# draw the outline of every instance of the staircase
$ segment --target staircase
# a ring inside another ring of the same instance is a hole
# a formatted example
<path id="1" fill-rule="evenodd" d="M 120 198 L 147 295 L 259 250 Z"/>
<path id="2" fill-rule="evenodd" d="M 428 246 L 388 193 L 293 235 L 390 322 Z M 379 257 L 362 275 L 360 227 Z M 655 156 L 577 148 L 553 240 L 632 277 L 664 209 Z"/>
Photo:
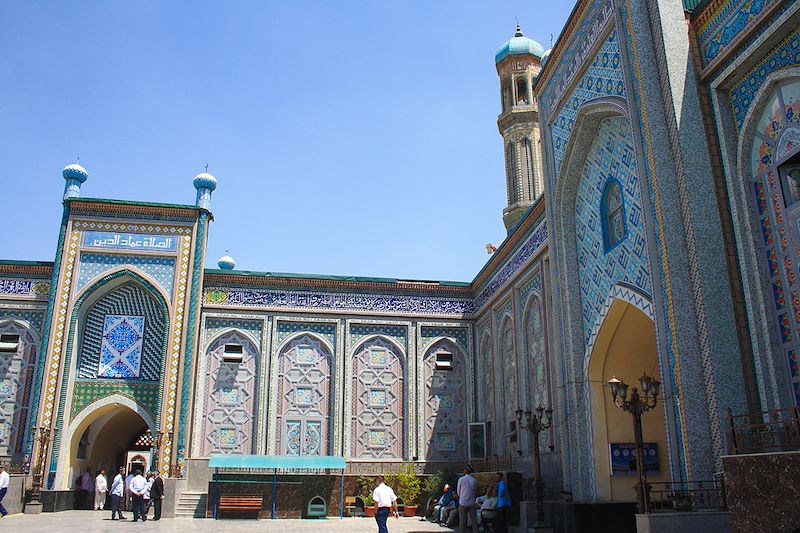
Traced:
<path id="1" fill-rule="evenodd" d="M 198 492 L 189 492 L 185 491 L 181 493 L 175 513 L 175 518 L 205 518 L 207 506 L 207 494 Z"/>

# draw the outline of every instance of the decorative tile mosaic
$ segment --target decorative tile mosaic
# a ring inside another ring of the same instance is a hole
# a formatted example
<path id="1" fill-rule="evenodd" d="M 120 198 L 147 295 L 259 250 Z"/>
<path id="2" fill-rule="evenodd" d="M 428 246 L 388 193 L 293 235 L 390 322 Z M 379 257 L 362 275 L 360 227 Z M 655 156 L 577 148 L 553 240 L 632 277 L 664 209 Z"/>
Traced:
<path id="1" fill-rule="evenodd" d="M 436 447 L 437 451 L 444 452 L 451 452 L 456 450 L 456 446 L 455 437 L 452 433 L 437 433 Z"/>
<path id="2" fill-rule="evenodd" d="M 205 326 L 206 338 L 211 339 L 223 331 L 231 329 L 238 329 L 251 334 L 253 338 L 258 341 L 258 346 L 260 349 L 263 321 L 255 319 L 237 319 L 210 317 L 206 321 Z"/>
<path id="3" fill-rule="evenodd" d="M 210 305 L 221 305 L 289 310 L 323 309 L 327 310 L 399 314 L 438 315 L 461 317 L 471 312 L 469 299 L 441 298 L 424 298 L 411 296 L 344 293 L 334 293 L 272 290 L 268 289 L 220 288 L 206 288 L 204 302 Z"/>
<path id="4" fill-rule="evenodd" d="M 541 102 L 541 107 L 548 109 L 556 109 L 559 102 L 583 66 L 585 58 L 591 53 L 597 42 L 604 34 L 607 26 L 614 13 L 614 0 L 601 0 L 589 3 L 587 12 L 562 56 L 553 74 L 549 78 L 549 82 L 542 95 Z"/>
<path id="5" fill-rule="evenodd" d="M 467 397 L 466 388 L 466 360 L 461 349 L 448 338 L 436 342 L 426 351 L 423 360 L 425 386 L 424 390 L 425 406 L 424 413 L 426 445 L 426 460 L 463 460 L 467 455 L 465 434 Z M 444 351 L 452 354 L 452 369 L 445 371 L 437 370 L 436 364 L 437 354 Z"/>
<path id="6" fill-rule="evenodd" d="M 701 52 L 702 63 L 707 64 L 714 59 L 742 33 L 744 29 L 754 24 L 767 10 L 766 8 L 779 0 L 729 0 L 720 4 L 716 12 L 705 21 L 697 31 L 697 37 Z"/>
<path id="7" fill-rule="evenodd" d="M 387 351 L 383 349 L 374 348 L 370 350 L 369 357 L 370 365 L 374 367 L 385 367 L 388 363 L 388 356 Z"/>
<path id="8" fill-rule="evenodd" d="M 381 335 L 392 339 L 405 348 L 409 329 L 405 326 L 397 326 L 386 324 L 352 324 L 350 327 L 350 347 L 356 346 L 363 339 L 372 335 Z"/>
<path id="9" fill-rule="evenodd" d="M 640 186 L 630 125 L 624 117 L 614 117 L 603 121 L 588 152 L 576 199 L 576 239 L 578 243 L 578 257 L 584 324 L 585 338 L 588 342 L 607 295 L 615 285 L 621 282 L 629 284 L 648 295 L 653 294 L 647 252 Z M 623 184 L 628 236 L 612 250 L 604 252 L 600 203 L 606 180 L 613 178 Z"/>
<path id="10" fill-rule="evenodd" d="M 369 447 L 384 448 L 387 446 L 386 430 L 369 430 Z"/>
<path id="11" fill-rule="evenodd" d="M 41 280 L 7 278 L 0 278 L 0 295 L 15 296 L 25 296 L 37 298 L 44 298 L 48 296 L 50 291 L 50 281 Z"/>
<path id="12" fill-rule="evenodd" d="M 467 341 L 467 328 L 455 327 L 423 326 L 421 330 L 422 347 L 424 348 L 431 342 L 440 337 L 450 337 L 455 339 L 465 348 L 468 346 Z"/>
<path id="13" fill-rule="evenodd" d="M 292 340 L 282 348 L 277 361 L 278 377 L 276 434 L 275 439 L 277 453 L 292 455 L 312 455 L 327 454 L 329 450 L 332 406 L 331 382 L 332 356 L 325 344 L 314 335 L 307 333 Z"/>
<path id="14" fill-rule="evenodd" d="M 143 406 L 154 420 L 158 419 L 156 414 L 160 412 L 160 402 L 159 395 L 161 386 L 157 383 L 145 383 L 134 381 L 120 381 L 76 380 L 74 385 L 70 413 L 70 421 L 85 408 L 100 399 L 116 394 L 129 398 Z"/>
<path id="15" fill-rule="evenodd" d="M 520 288 L 519 293 L 519 300 L 523 306 L 527 305 L 528 300 L 530 295 L 535 291 L 541 293 L 541 273 L 537 272 L 527 283 Z"/>
<path id="16" fill-rule="evenodd" d="M 387 396 L 385 390 L 377 389 L 372 389 L 369 394 L 370 394 L 369 402 L 371 406 L 378 407 L 385 407 L 387 404 Z"/>
<path id="17" fill-rule="evenodd" d="M 482 288 L 478 292 L 472 306 L 474 311 L 473 315 L 480 312 L 485 305 L 511 280 L 528 261 L 532 257 L 542 249 L 547 244 L 548 232 L 546 221 L 542 223 L 534 229 L 523 245 L 519 247 L 510 260 L 503 265 L 489 282 Z"/>
<path id="18" fill-rule="evenodd" d="M 175 271 L 175 258 L 169 258 L 149 257 L 82 253 L 81 262 L 76 286 L 76 290 L 82 289 L 93 279 L 114 268 L 121 266 L 129 265 L 143 272 L 153 279 L 162 287 L 169 297 L 172 295 Z"/>
<path id="19" fill-rule="evenodd" d="M 336 346 L 336 324 L 327 323 L 305 322 L 279 321 L 277 325 L 277 343 L 279 344 L 289 337 L 297 333 L 304 332 L 312 332 L 320 336 L 330 343 L 331 346 Z"/>
<path id="20" fill-rule="evenodd" d="M 596 55 L 568 100 L 564 104 L 552 122 L 551 129 L 551 134 L 555 159 L 556 174 L 559 170 L 581 105 L 595 98 L 610 96 L 627 97 L 622 66 L 622 55 L 616 34 L 612 32 Z"/>
<path id="21" fill-rule="evenodd" d="M 26 321 L 34 328 L 37 335 L 41 336 L 43 326 L 45 310 L 33 311 L 25 309 L 4 308 L 0 308 L 0 321 L 16 319 Z"/>
<path id="22" fill-rule="evenodd" d="M 19 323 L 11 322 L 0 323 L 0 333 L 4 334 L 19 335 L 19 342 L 15 352 L 5 352 L 0 355 L 0 456 L 9 457 L 15 454 L 24 452 L 26 420 L 28 411 L 34 371 L 37 360 L 38 344 L 29 329 Z"/>
<path id="23" fill-rule="evenodd" d="M 238 443 L 238 431 L 234 428 L 220 428 L 218 431 L 218 443 L 219 447 L 225 449 L 236 448 Z"/>
<path id="24" fill-rule="evenodd" d="M 102 378 L 112 378 L 133 379 L 139 377 L 143 344 L 145 320 L 145 316 L 125 315 L 105 315 L 104 320 L 103 336 L 101 343 L 101 352 L 97 375 Z"/>
<path id="25" fill-rule="evenodd" d="M 751 106 L 754 97 L 763 84 L 769 74 L 777 70 L 787 67 L 800 64 L 800 29 L 797 29 L 785 40 L 779 45 L 740 81 L 731 87 L 730 96 L 736 122 L 740 130 L 743 126 L 744 120 Z"/>
<path id="26" fill-rule="evenodd" d="M 166 350 L 166 338 L 169 319 L 165 308 L 161 305 L 142 287 L 136 283 L 129 282 L 113 290 L 102 297 L 90 308 L 84 323 L 77 377 L 85 379 L 98 377 L 98 369 L 105 368 L 101 377 L 115 377 L 105 373 L 111 364 L 115 372 L 121 372 L 120 377 L 126 377 L 124 365 L 120 366 L 110 362 L 121 353 L 108 343 L 107 337 L 109 325 L 106 321 L 107 316 L 128 316 L 143 317 L 142 328 L 135 331 L 142 337 L 139 354 L 133 358 L 140 357 L 138 377 L 145 381 L 160 381 L 162 373 L 162 363 Z M 135 355 L 125 351 L 125 357 Z M 132 365 L 137 365 L 132 361 L 128 361 Z"/>

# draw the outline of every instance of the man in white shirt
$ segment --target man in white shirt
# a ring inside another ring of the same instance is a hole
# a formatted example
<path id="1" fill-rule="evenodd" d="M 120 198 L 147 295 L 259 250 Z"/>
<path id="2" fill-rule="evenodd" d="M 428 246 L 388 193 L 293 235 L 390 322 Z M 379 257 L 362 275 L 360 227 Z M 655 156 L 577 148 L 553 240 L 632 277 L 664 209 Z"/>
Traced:
<path id="1" fill-rule="evenodd" d="M 3 465 L 0 465 L 0 518 L 5 517 L 8 513 L 7 509 L 2 505 L 2 501 L 6 494 L 7 493 L 10 481 L 9 475 L 4 469 Z"/>
<path id="2" fill-rule="evenodd" d="M 143 498 L 145 490 L 148 488 L 147 480 L 142 476 L 140 471 L 137 470 L 134 477 L 131 479 L 129 487 L 132 496 L 133 508 L 133 522 L 137 522 L 140 517 L 142 521 L 146 521 L 146 516 L 144 512 L 144 505 Z"/>
<path id="3" fill-rule="evenodd" d="M 389 533 L 386 522 L 390 512 L 397 518 L 399 518 L 397 507 L 397 497 L 393 490 L 385 484 L 383 476 L 377 476 L 376 481 L 377 485 L 373 492 L 373 499 L 377 508 L 375 516 L 379 533 Z"/>
<path id="4" fill-rule="evenodd" d="M 125 477 L 124 490 L 124 499 L 122 503 L 123 508 L 127 511 L 133 510 L 132 509 L 131 495 L 130 488 L 130 483 L 134 476 L 133 470 L 129 470 L 127 477 Z"/>
<path id="5" fill-rule="evenodd" d="M 105 475 L 105 471 L 101 469 L 95 480 L 95 487 L 94 510 L 99 511 L 103 510 L 106 500 L 106 496 L 108 488 L 108 483 Z"/>
<path id="6" fill-rule="evenodd" d="M 478 531 L 476 501 L 478 486 L 478 481 L 470 474 L 474 471 L 470 465 L 465 465 L 464 474 L 458 481 L 457 486 L 457 491 L 459 502 L 458 515 L 459 513 L 459 532 L 464 533 L 467 525 L 467 518 L 469 518 L 471 531 Z"/>
<path id="7" fill-rule="evenodd" d="M 123 498 L 125 482 L 124 467 L 120 467 L 119 472 L 113 480 L 111 490 L 111 496 L 112 520 L 125 520 L 125 519 L 120 510 L 120 504 Z"/>

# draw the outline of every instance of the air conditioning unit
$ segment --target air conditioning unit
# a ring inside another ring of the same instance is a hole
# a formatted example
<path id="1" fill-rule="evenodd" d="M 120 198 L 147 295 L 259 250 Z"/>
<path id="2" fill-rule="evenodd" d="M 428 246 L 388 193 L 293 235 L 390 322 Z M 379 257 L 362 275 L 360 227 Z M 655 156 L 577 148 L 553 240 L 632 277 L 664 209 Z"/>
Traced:
<path id="1" fill-rule="evenodd" d="M 435 368 L 437 370 L 453 370 L 453 354 L 450 352 L 444 351 L 440 351 L 436 353 Z"/>
<path id="2" fill-rule="evenodd" d="M 17 353 L 19 346 L 19 334 L 0 334 L 0 353 Z"/>
<path id="3" fill-rule="evenodd" d="M 224 363 L 232 363 L 237 364 L 242 363 L 243 359 L 243 346 L 239 344 L 226 344 L 224 347 L 223 355 L 222 359 Z"/>

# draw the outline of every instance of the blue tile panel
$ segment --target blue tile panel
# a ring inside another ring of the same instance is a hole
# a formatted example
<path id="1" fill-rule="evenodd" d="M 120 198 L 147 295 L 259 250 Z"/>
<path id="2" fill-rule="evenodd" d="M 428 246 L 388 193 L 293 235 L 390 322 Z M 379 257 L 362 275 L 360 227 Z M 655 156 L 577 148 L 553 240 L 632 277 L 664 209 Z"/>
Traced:
<path id="1" fill-rule="evenodd" d="M 170 297 L 172 293 L 174 280 L 175 258 L 148 257 L 86 253 L 82 253 L 81 261 L 76 290 L 80 290 L 88 284 L 91 280 L 108 271 L 119 266 L 129 265 L 145 273 L 157 282 Z"/>
<path id="2" fill-rule="evenodd" d="M 37 335 L 41 336 L 44 320 L 44 309 L 37 311 L 26 310 L 22 309 L 4 308 L 0 308 L 0 321 L 17 319 L 26 321 L 31 324 L 36 331 Z"/>
<path id="3" fill-rule="evenodd" d="M 111 315 L 128 315 L 143 318 L 143 338 L 138 379 L 146 381 L 157 381 L 161 379 L 162 367 L 162 360 L 166 351 L 166 329 L 169 325 L 169 318 L 157 301 L 136 283 L 129 282 L 107 294 L 90 308 L 85 321 L 78 365 L 78 377 L 82 379 L 97 379 L 100 365 L 101 348 L 106 334 L 106 316 Z"/>
<path id="4" fill-rule="evenodd" d="M 635 156 L 635 151 L 630 124 L 624 117 L 613 117 L 603 121 L 588 152 L 576 198 L 576 234 L 585 339 L 589 339 L 608 295 L 612 292 L 613 286 L 621 282 L 637 288 L 648 295 L 652 294 L 651 276 L 647 251 L 640 185 Z M 622 184 L 627 228 L 628 232 L 626 238 L 608 252 L 604 252 L 603 231 L 601 216 L 601 197 L 608 179 L 616 179 Z"/>
<path id="5" fill-rule="evenodd" d="M 371 335 L 380 335 L 391 338 L 400 344 L 400 346 L 406 347 L 408 331 L 406 326 L 396 326 L 380 324 L 353 324 L 350 329 L 350 343 L 351 347 L 355 346 L 363 339 Z"/>
<path id="6" fill-rule="evenodd" d="M 792 66 L 800 65 L 800 29 L 796 29 L 790 36 L 781 43 L 741 80 L 732 86 L 730 93 L 730 98 L 736 122 L 740 131 L 743 126 L 744 121 L 756 94 L 763 84 L 769 74 L 777 70 Z"/>
<path id="7" fill-rule="evenodd" d="M 430 327 L 424 326 L 421 329 L 422 346 L 424 347 L 434 340 L 441 337 L 449 337 L 454 338 L 466 349 L 467 345 L 467 328 L 451 327 L 442 327 L 434 326 Z"/>
<path id="8" fill-rule="evenodd" d="M 555 117 L 551 126 L 551 133 L 557 173 L 560 169 L 564 155 L 579 109 L 585 102 L 601 97 L 614 96 L 626 98 L 626 91 L 623 79 L 622 58 L 618 39 L 615 34 L 611 33 L 588 67 L 571 95 Z"/>
<path id="9" fill-rule="evenodd" d="M 701 53 L 701 57 L 704 65 L 712 61 L 727 47 L 747 28 L 753 25 L 766 12 L 768 7 L 779 0 L 729 0 L 720 4 L 716 12 L 697 30 L 697 37 Z"/>

